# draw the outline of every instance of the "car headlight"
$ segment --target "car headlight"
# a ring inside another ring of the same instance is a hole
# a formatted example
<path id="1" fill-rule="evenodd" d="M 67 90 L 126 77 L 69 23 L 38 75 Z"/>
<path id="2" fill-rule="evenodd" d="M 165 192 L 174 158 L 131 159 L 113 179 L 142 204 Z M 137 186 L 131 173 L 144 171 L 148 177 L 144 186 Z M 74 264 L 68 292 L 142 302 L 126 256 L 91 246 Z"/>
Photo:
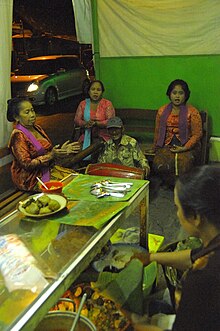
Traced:
<path id="1" fill-rule="evenodd" d="M 27 92 L 32 92 L 36 91 L 39 87 L 36 83 L 33 83 L 28 87 Z"/>

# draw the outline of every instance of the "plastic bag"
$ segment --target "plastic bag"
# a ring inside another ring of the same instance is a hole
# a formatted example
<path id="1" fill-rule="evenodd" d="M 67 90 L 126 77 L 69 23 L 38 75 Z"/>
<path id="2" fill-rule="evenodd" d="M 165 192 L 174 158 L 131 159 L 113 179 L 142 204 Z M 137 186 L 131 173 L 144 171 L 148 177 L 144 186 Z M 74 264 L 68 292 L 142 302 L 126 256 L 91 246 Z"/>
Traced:
<path id="1" fill-rule="evenodd" d="M 42 272 L 36 265 L 36 260 L 16 234 L 7 234 L 9 235 L 0 236 L 0 270 L 4 279 L 5 285 L 9 292 L 19 289 L 29 290 L 35 293 L 37 292 L 41 292 L 48 284 L 47 280 L 44 277 Z"/>

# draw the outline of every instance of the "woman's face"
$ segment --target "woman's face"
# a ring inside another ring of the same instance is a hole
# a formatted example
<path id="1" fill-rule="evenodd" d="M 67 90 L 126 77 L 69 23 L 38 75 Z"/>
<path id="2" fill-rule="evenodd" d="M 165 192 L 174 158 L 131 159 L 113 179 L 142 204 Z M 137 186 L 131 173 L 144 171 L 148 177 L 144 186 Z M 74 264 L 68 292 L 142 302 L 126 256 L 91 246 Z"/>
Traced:
<path id="1" fill-rule="evenodd" d="M 89 90 L 89 95 L 91 100 L 97 102 L 101 99 L 103 91 L 102 92 L 102 87 L 100 83 L 98 82 L 94 82 L 91 86 Z"/>
<path id="2" fill-rule="evenodd" d="M 191 236 L 199 237 L 198 236 L 199 234 L 196 226 L 195 225 L 195 221 L 196 219 L 194 217 L 186 218 L 183 211 L 181 204 L 179 200 L 177 192 L 177 188 L 175 186 L 174 193 L 174 200 L 177 210 L 177 216 L 181 225 L 186 232 Z"/>
<path id="3" fill-rule="evenodd" d="M 171 91 L 170 95 L 170 99 L 173 104 L 173 105 L 177 106 L 181 106 L 180 105 L 185 103 L 185 97 L 186 99 L 185 93 L 181 85 L 176 85 L 172 91 Z"/>
<path id="4" fill-rule="evenodd" d="M 23 101 L 20 105 L 19 114 L 20 115 L 16 116 L 16 120 L 22 125 L 25 127 L 31 127 L 34 125 L 36 118 L 36 114 L 32 105 L 29 101 Z"/>

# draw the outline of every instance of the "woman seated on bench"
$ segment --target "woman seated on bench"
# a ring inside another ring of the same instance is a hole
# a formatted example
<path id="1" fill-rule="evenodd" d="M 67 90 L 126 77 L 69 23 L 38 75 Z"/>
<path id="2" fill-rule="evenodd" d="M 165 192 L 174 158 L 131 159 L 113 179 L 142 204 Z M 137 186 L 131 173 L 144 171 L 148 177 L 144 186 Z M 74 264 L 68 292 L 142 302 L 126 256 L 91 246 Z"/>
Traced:
<path id="1" fill-rule="evenodd" d="M 75 124 L 83 129 L 84 133 L 80 136 L 79 141 L 83 143 L 83 150 L 99 139 L 106 141 L 110 138 L 106 127 L 108 119 L 109 119 L 115 116 L 115 110 L 112 104 L 109 100 L 103 98 L 103 94 L 105 90 L 102 82 L 98 80 L 93 80 L 88 87 L 88 96 L 85 100 L 81 101 L 76 111 L 75 118 L 74 120 Z"/>
<path id="2" fill-rule="evenodd" d="M 166 94 L 169 98 L 171 102 L 161 107 L 157 112 L 156 121 L 154 141 L 155 157 L 154 156 L 153 167 L 154 171 L 161 176 L 163 180 L 168 181 L 168 183 L 173 184 L 175 176 L 179 175 L 188 171 L 195 165 L 199 157 L 201 147 L 200 140 L 202 136 L 202 124 L 201 117 L 198 110 L 187 102 L 190 96 L 190 91 L 186 82 L 177 78 L 176 80 L 172 81 L 168 87 Z"/>
<path id="3" fill-rule="evenodd" d="M 63 144 L 60 148 L 52 146 L 52 142 L 44 131 L 40 126 L 35 124 L 36 114 L 32 105 L 28 99 L 23 99 L 15 98 L 8 101 L 7 118 L 9 122 L 17 122 L 11 135 L 9 143 L 9 148 L 14 158 L 11 169 L 12 180 L 18 189 L 26 191 L 39 191 L 37 176 L 45 183 L 51 179 L 60 179 L 69 173 L 74 172 L 73 170 L 61 167 L 55 166 L 55 158 L 63 157 L 78 153 L 81 148 L 80 144 L 77 142 L 71 143 L 68 141 Z"/>

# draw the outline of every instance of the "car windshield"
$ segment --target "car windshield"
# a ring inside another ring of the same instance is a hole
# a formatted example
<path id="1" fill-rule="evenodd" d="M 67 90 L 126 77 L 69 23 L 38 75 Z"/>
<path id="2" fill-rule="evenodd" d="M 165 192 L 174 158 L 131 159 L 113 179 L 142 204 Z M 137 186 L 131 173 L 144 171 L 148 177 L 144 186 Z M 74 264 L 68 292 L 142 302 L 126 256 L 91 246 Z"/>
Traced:
<path id="1" fill-rule="evenodd" d="M 55 61 L 51 60 L 31 60 L 33 61 L 28 61 L 24 63 L 22 67 L 16 71 L 16 75 L 31 75 L 50 74 L 55 73 L 57 68 L 56 67 Z"/>

